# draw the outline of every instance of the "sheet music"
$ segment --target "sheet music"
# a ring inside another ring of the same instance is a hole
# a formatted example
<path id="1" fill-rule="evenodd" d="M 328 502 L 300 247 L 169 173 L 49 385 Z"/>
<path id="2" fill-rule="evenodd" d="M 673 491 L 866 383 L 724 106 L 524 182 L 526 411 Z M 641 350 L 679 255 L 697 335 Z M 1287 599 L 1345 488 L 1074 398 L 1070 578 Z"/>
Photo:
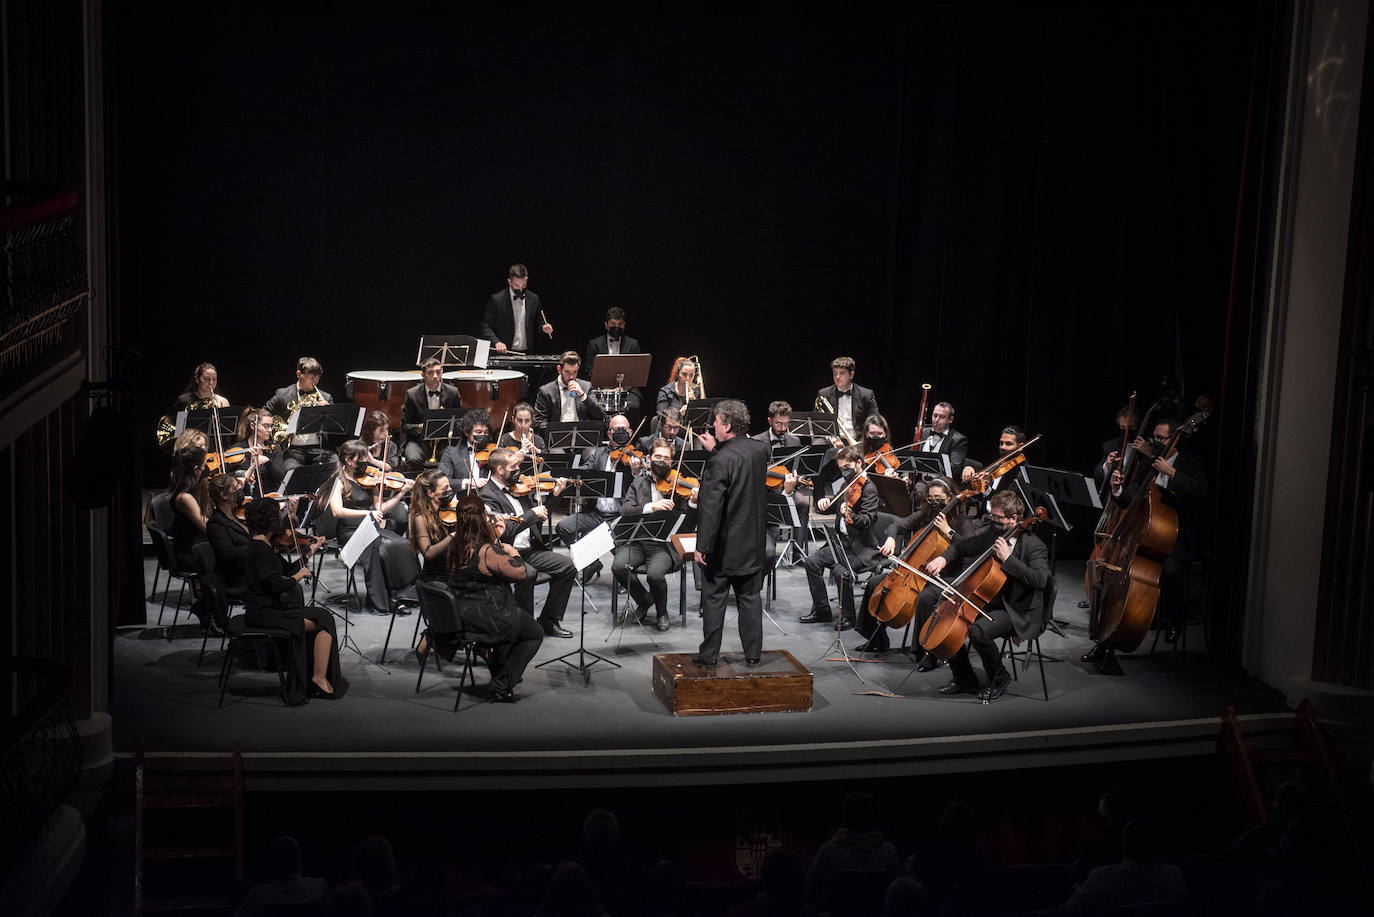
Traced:
<path id="1" fill-rule="evenodd" d="M 367 548 L 379 535 L 370 513 L 363 520 L 349 540 L 340 551 L 339 557 L 350 571 Z"/>
<path id="2" fill-rule="evenodd" d="M 590 531 L 571 545 L 571 557 L 577 570 L 581 571 L 606 554 L 614 550 L 615 543 L 608 523 L 604 522 Z"/>

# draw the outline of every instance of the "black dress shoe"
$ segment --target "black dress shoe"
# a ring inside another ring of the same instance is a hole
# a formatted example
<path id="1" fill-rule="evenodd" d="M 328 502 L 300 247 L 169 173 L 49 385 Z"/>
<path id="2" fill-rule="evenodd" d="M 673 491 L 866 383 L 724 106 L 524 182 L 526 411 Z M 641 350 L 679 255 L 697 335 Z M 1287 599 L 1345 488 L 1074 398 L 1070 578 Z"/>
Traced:
<path id="1" fill-rule="evenodd" d="M 828 611 L 813 611 L 800 619 L 800 623 L 806 624 L 821 623 L 833 623 L 833 618 L 832 613 Z"/>
<path id="2" fill-rule="evenodd" d="M 890 646 L 888 642 L 872 639 L 855 647 L 853 652 L 864 653 L 885 653 L 890 651 Z"/>
<path id="3" fill-rule="evenodd" d="M 573 632 L 562 627 L 555 621 L 542 620 L 540 623 L 543 631 L 546 636 L 563 638 L 570 638 L 574 636 Z"/>
<path id="4" fill-rule="evenodd" d="M 840 621 L 839 628 L 840 631 L 854 629 L 856 621 L 852 618 L 846 618 L 842 617 Z"/>
<path id="5" fill-rule="evenodd" d="M 746 658 L 745 663 L 748 668 L 756 668 L 760 666 L 761 662 L 761 658 Z"/>
<path id="6" fill-rule="evenodd" d="M 989 686 L 978 693 L 979 700 L 984 704 L 988 704 L 999 697 L 1005 692 L 1011 681 L 1010 675 L 1004 670 L 997 675 Z"/>
<path id="7" fill-rule="evenodd" d="M 1164 641 L 1172 646 L 1177 643 L 1179 636 L 1179 629 L 1171 624 L 1166 630 L 1163 636 Z"/>
<path id="8" fill-rule="evenodd" d="M 660 632 L 667 632 L 671 626 L 669 620 L 665 617 L 661 617 L 656 620 L 656 629 Z"/>
<path id="9" fill-rule="evenodd" d="M 962 682 L 956 679 L 937 689 L 937 693 L 941 695 L 974 694 L 978 693 L 979 687 L 977 682 Z"/>
<path id="10" fill-rule="evenodd" d="M 1081 656 L 1081 661 L 1085 663 L 1098 664 L 1106 657 L 1107 652 L 1107 648 L 1105 644 L 1096 644 L 1091 651 Z"/>
<path id="11" fill-rule="evenodd" d="M 924 673 L 933 671 L 945 663 L 931 653 L 927 652 L 921 659 L 916 668 L 917 673 Z"/>
<path id="12" fill-rule="evenodd" d="M 518 698 L 512 690 L 503 690 L 495 688 L 489 688 L 488 701 L 499 703 L 515 703 Z"/>
<path id="13" fill-rule="evenodd" d="M 699 653 L 691 656 L 691 663 L 708 668 L 714 668 L 717 664 L 717 660 L 706 657 Z"/>

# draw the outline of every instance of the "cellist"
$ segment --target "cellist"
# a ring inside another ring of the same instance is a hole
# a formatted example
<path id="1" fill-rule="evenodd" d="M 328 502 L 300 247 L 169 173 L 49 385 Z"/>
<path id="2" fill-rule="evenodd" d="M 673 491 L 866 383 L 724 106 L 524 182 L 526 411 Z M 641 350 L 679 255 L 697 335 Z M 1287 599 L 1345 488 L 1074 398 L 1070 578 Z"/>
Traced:
<path id="1" fill-rule="evenodd" d="M 952 681 L 937 690 L 941 695 L 976 694 L 985 704 L 1003 695 L 1012 678 L 1003 665 L 997 640 L 1014 634 L 1023 639 L 1037 638 L 1044 628 L 1044 590 L 1050 575 L 1047 546 L 1029 530 L 1012 535 L 1026 510 L 1020 496 L 1006 489 L 993 493 L 987 518 L 991 527 L 978 535 L 953 541 L 948 549 L 926 565 L 926 572 L 937 576 L 950 567 L 960 568 L 990 550 L 1007 578 L 1001 589 L 983 608 L 984 614 L 968 627 L 968 643 L 949 659 Z M 938 584 L 926 584 L 917 603 L 933 610 L 944 597 Z M 980 655 L 988 681 L 981 691 L 968 657 L 969 644 Z"/>

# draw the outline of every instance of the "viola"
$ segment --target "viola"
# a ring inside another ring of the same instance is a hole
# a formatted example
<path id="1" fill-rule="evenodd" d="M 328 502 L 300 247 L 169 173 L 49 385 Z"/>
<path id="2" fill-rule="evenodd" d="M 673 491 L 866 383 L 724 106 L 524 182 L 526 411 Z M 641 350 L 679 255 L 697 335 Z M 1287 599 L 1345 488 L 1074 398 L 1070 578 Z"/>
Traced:
<path id="1" fill-rule="evenodd" d="M 985 494 L 991 487 L 994 480 L 1003 476 L 1026 462 L 1025 450 L 1039 440 L 1043 434 L 1039 434 L 1024 443 L 1012 452 L 1000 458 L 997 463 L 988 466 L 973 475 L 968 483 L 970 489 L 980 494 Z"/>
<path id="2" fill-rule="evenodd" d="M 883 443 L 879 448 L 864 455 L 864 464 L 875 467 L 883 474 L 895 474 L 900 462 L 898 458 L 893 454 L 894 451 L 889 443 Z"/>
<path id="3" fill-rule="evenodd" d="M 680 474 L 676 469 L 672 469 L 664 479 L 654 481 L 655 491 L 662 497 L 669 497 L 674 495 L 687 499 L 691 498 L 693 489 L 700 487 L 697 479 Z"/>
<path id="4" fill-rule="evenodd" d="M 863 489 L 867 482 L 867 475 L 860 472 L 848 486 L 844 499 L 842 510 L 846 524 L 852 525 L 854 521 L 852 510 L 857 504 L 861 498 Z"/>
<path id="5" fill-rule="evenodd" d="M 387 490 L 403 489 L 410 481 L 398 472 L 387 472 L 383 474 L 377 466 L 369 465 L 363 472 L 357 475 L 356 480 L 360 486 L 370 489 L 375 487 L 384 482 Z"/>

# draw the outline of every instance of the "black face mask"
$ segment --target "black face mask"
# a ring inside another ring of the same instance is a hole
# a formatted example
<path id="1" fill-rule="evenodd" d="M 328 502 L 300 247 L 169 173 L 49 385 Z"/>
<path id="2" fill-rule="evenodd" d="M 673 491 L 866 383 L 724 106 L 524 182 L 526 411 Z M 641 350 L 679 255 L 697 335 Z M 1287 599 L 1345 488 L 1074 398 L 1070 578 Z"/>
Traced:
<path id="1" fill-rule="evenodd" d="M 488 444 L 488 436 L 484 434 L 473 437 L 473 449 L 479 451 L 482 449 Z"/>
<path id="2" fill-rule="evenodd" d="M 651 468 L 655 476 L 660 479 L 665 479 L 671 468 L 670 463 L 656 461 L 651 463 Z"/>
<path id="3" fill-rule="evenodd" d="M 609 341 L 617 341 L 621 339 L 624 333 L 624 329 L 617 327 L 611 327 L 607 329 L 607 336 Z"/>
<path id="4" fill-rule="evenodd" d="M 875 451 L 887 441 L 883 438 L 879 437 L 867 437 L 865 440 L 865 449 L 867 452 L 871 452 Z"/>
<path id="5" fill-rule="evenodd" d="M 841 472 L 843 477 L 846 482 L 852 482 L 857 477 L 858 471 L 852 467 L 848 467 L 841 470 Z"/>
<path id="6" fill-rule="evenodd" d="M 610 432 L 610 440 L 619 445 L 623 445 L 629 442 L 631 434 L 630 430 L 622 429 L 618 429 Z"/>

